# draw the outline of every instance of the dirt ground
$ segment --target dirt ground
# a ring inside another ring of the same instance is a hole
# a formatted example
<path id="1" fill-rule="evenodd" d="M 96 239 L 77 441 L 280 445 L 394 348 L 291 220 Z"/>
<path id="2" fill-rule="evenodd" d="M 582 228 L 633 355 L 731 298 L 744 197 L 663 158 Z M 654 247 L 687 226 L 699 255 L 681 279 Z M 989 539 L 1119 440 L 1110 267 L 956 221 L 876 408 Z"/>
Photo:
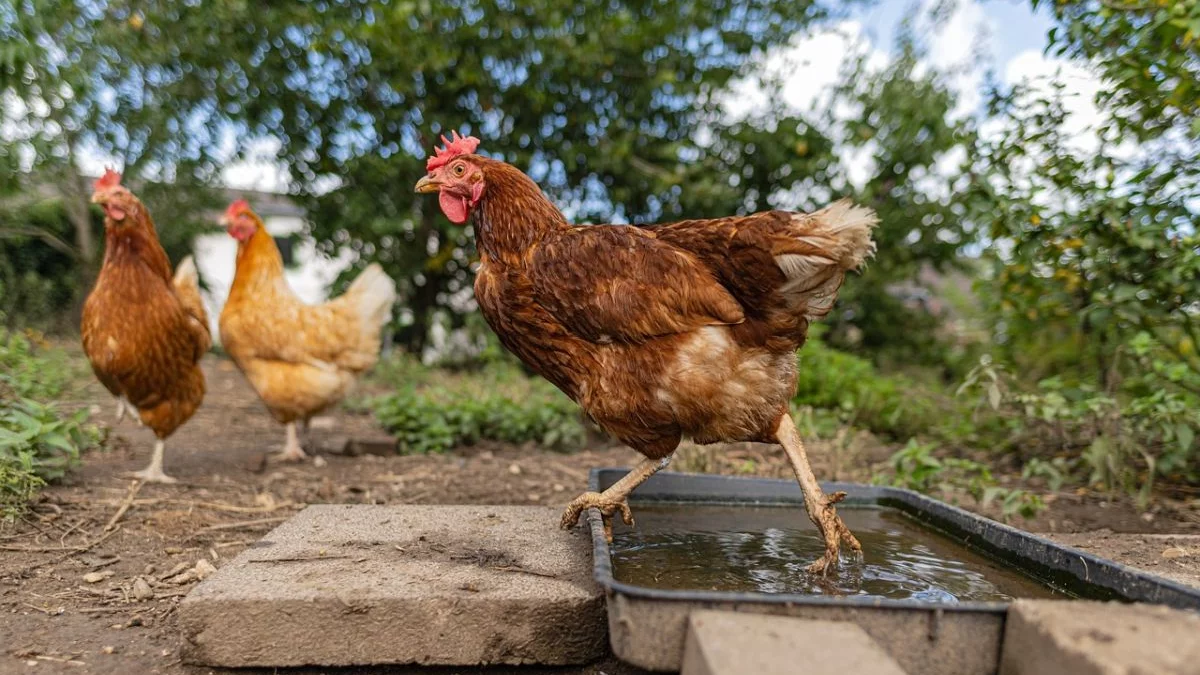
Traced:
<path id="1" fill-rule="evenodd" d="M 439 456 L 346 456 L 325 451 L 303 464 L 280 464 L 268 456 L 283 445 L 283 429 L 271 420 L 230 362 L 211 357 L 204 361 L 210 389 L 203 408 L 168 443 L 164 469 L 181 481 L 176 485 L 139 485 L 123 474 L 144 467 L 154 437 L 148 430 L 115 422 L 113 402 L 98 384 L 84 379 L 62 405 L 91 407 L 95 421 L 112 427 L 108 450 L 91 453 L 65 484 L 52 486 L 23 522 L 0 530 L 0 673 L 196 674 L 218 672 L 181 664 L 174 608 L 196 582 L 309 503 L 410 503 L 563 504 L 585 487 L 590 467 L 629 465 L 637 456 L 626 448 L 593 447 L 567 456 L 530 447 L 482 445 Z M 1088 492 L 1048 495 L 1051 507 L 1033 523 L 1017 523 L 1083 549 L 1200 586 L 1200 499 L 1160 500 L 1148 514 Z M 766 446 L 743 445 L 721 449 L 684 450 L 675 468 L 774 476 L 790 475 L 781 454 Z M 811 443 L 815 470 L 824 479 L 867 480 L 887 456 L 888 448 L 869 443 Z M 326 448 L 340 447 L 344 438 L 367 438 L 381 434 L 370 417 L 340 410 L 314 423 L 314 444 Z M 639 672 L 612 660 L 574 669 L 522 669 L 518 672 L 628 675 Z M 289 673 L 409 673 L 414 669 L 308 669 Z M 513 670 L 420 669 L 421 675 L 467 672 L 507 673 Z"/>

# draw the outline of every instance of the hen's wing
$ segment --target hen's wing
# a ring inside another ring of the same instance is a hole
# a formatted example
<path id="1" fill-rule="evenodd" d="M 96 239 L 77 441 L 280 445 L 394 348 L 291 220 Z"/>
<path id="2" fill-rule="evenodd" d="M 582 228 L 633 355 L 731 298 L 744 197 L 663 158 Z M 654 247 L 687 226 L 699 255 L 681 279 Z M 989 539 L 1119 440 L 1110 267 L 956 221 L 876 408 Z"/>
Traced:
<path id="1" fill-rule="evenodd" d="M 793 349 L 803 342 L 809 322 L 824 317 L 831 309 L 846 272 L 858 268 L 874 249 L 870 234 L 878 219 L 870 209 L 843 200 L 810 214 L 775 211 L 711 220 L 697 220 L 655 225 L 645 228 L 660 240 L 694 255 L 743 307 L 747 318 L 746 329 L 757 334 L 755 340 L 782 349 Z"/>
<path id="2" fill-rule="evenodd" d="M 693 330 L 708 325 L 730 325 L 744 321 L 742 307 L 694 255 L 662 241 L 647 232 L 632 227 L 601 225 L 574 228 L 562 237 L 537 247 L 531 256 L 529 273 L 536 301 L 574 334 L 593 342 L 640 342 L 659 336 Z"/>

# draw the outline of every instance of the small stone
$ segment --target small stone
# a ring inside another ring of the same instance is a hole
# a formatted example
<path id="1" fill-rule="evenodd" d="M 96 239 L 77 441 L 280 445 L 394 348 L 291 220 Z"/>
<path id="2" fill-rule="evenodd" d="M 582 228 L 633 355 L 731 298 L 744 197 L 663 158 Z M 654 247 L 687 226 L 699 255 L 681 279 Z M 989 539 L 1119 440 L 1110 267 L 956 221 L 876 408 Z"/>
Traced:
<path id="1" fill-rule="evenodd" d="M 171 555 L 182 553 L 182 548 L 178 547 L 172 547 L 167 547 L 163 550 L 168 554 L 173 554 Z"/>
<path id="2" fill-rule="evenodd" d="M 313 460 L 313 466 L 317 468 L 325 468 L 328 464 L 327 460 L 322 456 L 318 455 Z"/>
<path id="3" fill-rule="evenodd" d="M 560 493 L 565 491 L 565 487 L 564 485 L 555 483 L 552 487 L 553 491 L 557 493 Z"/>
<path id="4" fill-rule="evenodd" d="M 522 469 L 520 465 L 516 463 L 512 463 L 508 469 L 510 474 L 516 475 L 520 475 L 522 473 Z"/>
<path id="5" fill-rule="evenodd" d="M 148 600 L 154 598 L 154 593 L 148 582 L 142 577 L 138 577 L 134 582 L 132 589 L 133 596 L 138 600 Z"/>
<path id="6" fill-rule="evenodd" d="M 86 573 L 88 574 L 83 575 L 83 580 L 87 583 L 91 584 L 98 583 L 112 577 L 114 573 L 110 570 L 105 570 L 105 571 Z"/>
<path id="7" fill-rule="evenodd" d="M 150 575 L 154 574 L 157 569 L 155 565 L 151 564 L 147 564 L 143 570 L 143 575 Z"/>
<path id="8" fill-rule="evenodd" d="M 1162 552 L 1161 556 L 1166 559 L 1174 559 L 1191 556 L 1189 551 L 1180 547 L 1169 547 Z"/>
<path id="9" fill-rule="evenodd" d="M 192 572 L 197 579 L 202 580 L 216 572 L 216 569 L 208 560 L 201 558 L 192 569 Z"/>
<path id="10" fill-rule="evenodd" d="M 107 654 L 114 654 L 116 649 L 112 646 L 107 646 L 107 645 L 101 648 L 102 653 Z"/>
<path id="11" fill-rule="evenodd" d="M 530 493 L 528 496 L 529 501 L 534 502 L 539 502 L 541 499 L 541 495 L 534 493 Z"/>
<path id="12" fill-rule="evenodd" d="M 337 425 L 337 420 L 333 417 L 326 416 L 322 417 L 315 417 L 310 420 L 309 425 L 311 430 L 328 431 L 335 429 Z"/>

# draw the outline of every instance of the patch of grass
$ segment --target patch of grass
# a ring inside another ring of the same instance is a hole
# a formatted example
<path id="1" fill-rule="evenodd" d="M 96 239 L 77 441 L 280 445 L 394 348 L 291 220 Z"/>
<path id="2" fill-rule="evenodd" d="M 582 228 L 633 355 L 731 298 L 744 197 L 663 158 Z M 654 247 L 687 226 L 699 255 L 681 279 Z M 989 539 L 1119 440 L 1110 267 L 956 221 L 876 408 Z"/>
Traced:
<path id="1" fill-rule="evenodd" d="M 968 458 L 938 456 L 936 444 L 919 442 L 913 439 L 890 458 L 890 473 L 877 475 L 874 482 L 929 493 L 936 492 L 948 497 L 959 491 L 966 491 L 983 509 L 997 503 L 1005 520 L 1017 515 L 1031 519 L 1047 507 L 1045 502 L 1037 495 L 1020 488 L 1011 488 L 1000 485 L 988 466 Z"/>
<path id="2" fill-rule="evenodd" d="M 412 453 L 444 452 L 459 446 L 489 440 L 518 444 L 532 441 L 548 448 L 565 449 L 582 444 L 587 439 L 581 412 L 576 404 L 545 380 L 527 375 L 514 364 L 504 361 L 489 362 L 469 371 L 455 371 L 424 366 L 410 356 L 399 354 L 380 364 L 371 378 L 373 387 L 386 386 L 399 391 L 362 402 L 397 439 L 403 452 Z"/>
<path id="3" fill-rule="evenodd" d="M 0 328 L 0 519 L 11 520 L 20 515 L 42 486 L 61 477 L 78 462 L 82 451 L 100 443 L 99 431 L 87 424 L 87 411 L 65 416 L 45 400 L 60 394 L 71 378 L 72 369 L 66 356 L 39 343 L 38 337 Z"/>

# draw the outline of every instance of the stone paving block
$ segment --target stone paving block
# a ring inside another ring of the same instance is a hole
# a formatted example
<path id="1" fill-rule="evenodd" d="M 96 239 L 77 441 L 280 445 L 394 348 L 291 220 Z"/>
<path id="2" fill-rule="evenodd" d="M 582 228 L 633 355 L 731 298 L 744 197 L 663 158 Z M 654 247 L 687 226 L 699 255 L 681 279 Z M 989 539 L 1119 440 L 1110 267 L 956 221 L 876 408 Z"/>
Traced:
<path id="1" fill-rule="evenodd" d="M 590 542 L 583 529 L 559 530 L 559 509 L 547 507 L 501 506 L 403 506 L 325 505 L 308 507 L 221 568 L 186 597 L 177 611 L 184 638 L 183 657 L 187 663 L 222 667 L 397 664 L 460 665 L 495 664 L 579 664 L 598 658 L 608 651 L 604 594 L 593 581 Z"/>
<path id="2" fill-rule="evenodd" d="M 700 611 L 690 614 L 682 666 L 681 675 L 796 675 L 905 675 L 897 663 L 859 627 L 853 623 L 813 620 L 755 614 L 711 611 Z"/>
<path id="3" fill-rule="evenodd" d="M 1013 603 L 1007 616 L 1000 666 L 1000 675 L 1200 675 L 1200 615 L 1159 606 L 1079 601 L 1046 601 L 1020 600 Z"/>

